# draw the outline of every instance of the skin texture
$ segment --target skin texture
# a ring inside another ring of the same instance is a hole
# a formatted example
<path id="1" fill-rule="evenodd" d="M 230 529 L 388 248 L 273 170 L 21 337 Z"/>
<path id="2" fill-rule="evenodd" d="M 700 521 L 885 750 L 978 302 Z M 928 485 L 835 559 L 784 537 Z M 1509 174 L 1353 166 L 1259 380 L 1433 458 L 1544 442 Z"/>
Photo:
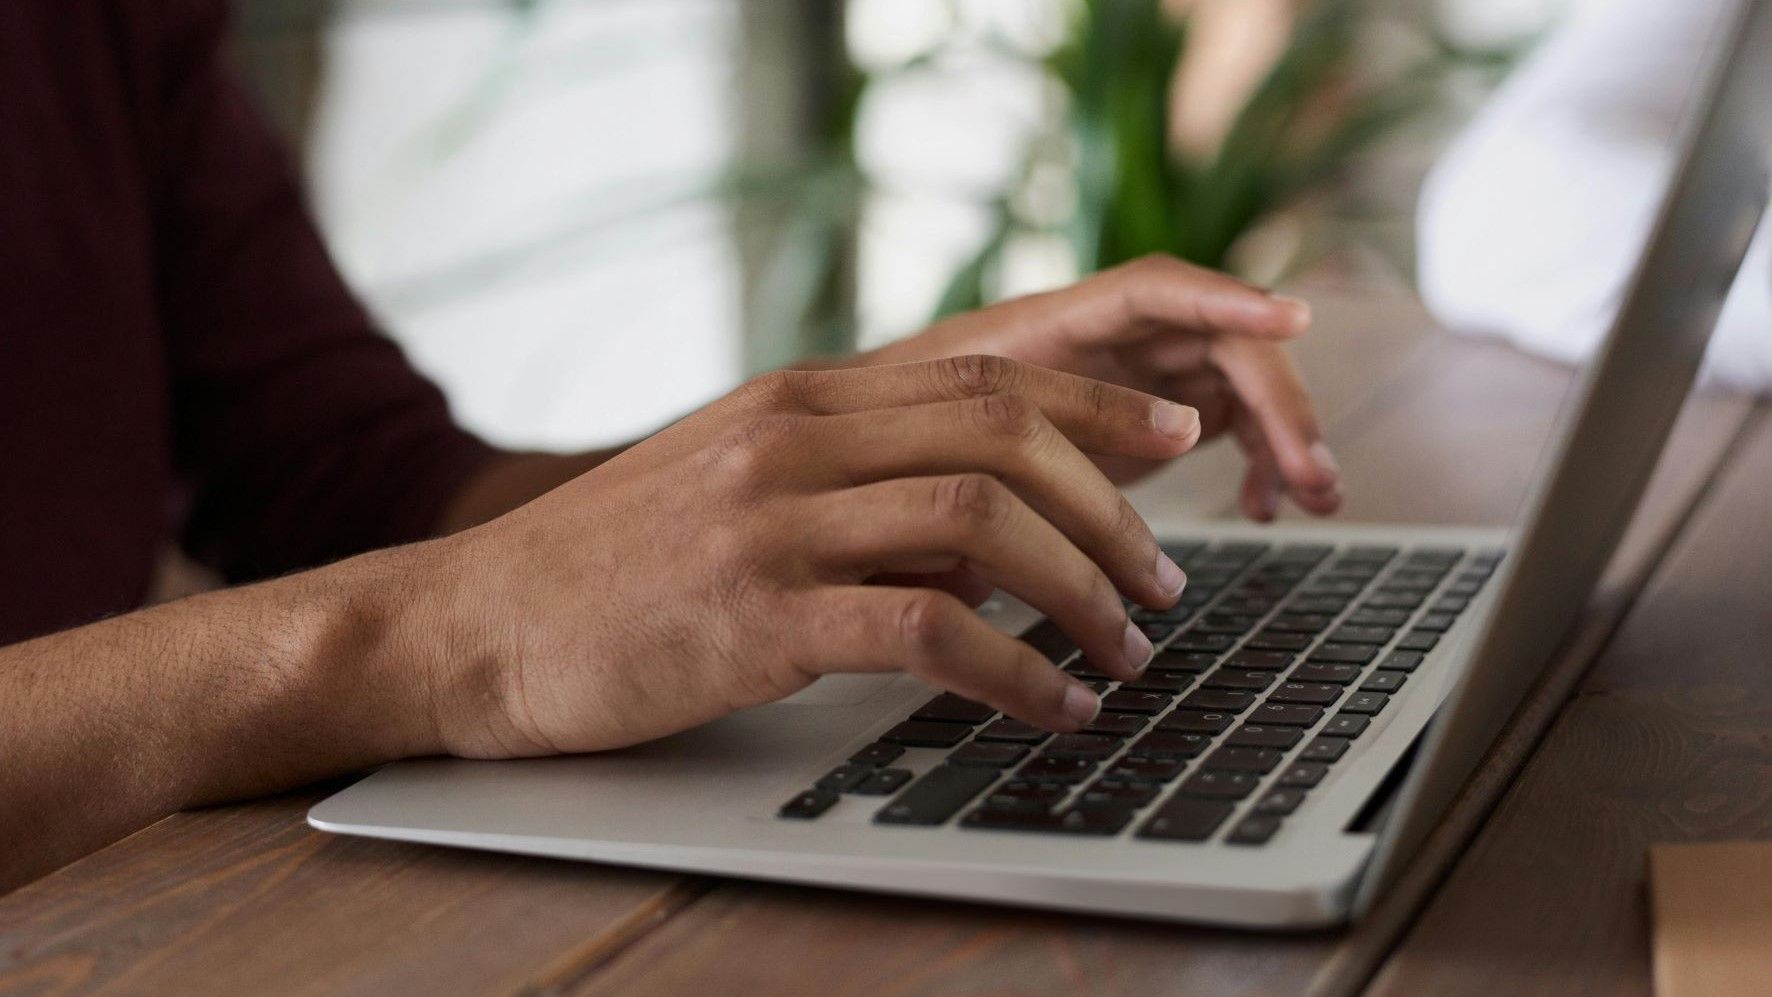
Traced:
<path id="1" fill-rule="evenodd" d="M 644 741 L 793 693 L 824 673 L 902 670 L 1051 730 L 1075 730 L 1099 708 L 1095 696 L 1023 644 L 989 629 L 969 608 L 996 586 L 1052 615 L 1103 672 L 1129 678 L 1147 662 L 1151 646 L 1130 626 L 1120 595 L 1153 608 L 1172 604 L 1185 581 L 1114 486 L 1220 433 L 1233 433 L 1250 455 L 1244 510 L 1267 519 L 1284 491 L 1310 511 L 1330 512 L 1338 484 L 1305 393 L 1281 345 L 1309 323 L 1305 306 L 1175 262 L 1153 258 L 1069 287 L 959 317 L 843 366 L 769 374 L 630 448 L 576 456 L 507 455 L 492 462 L 451 503 L 436 540 L 369 554 L 275 581 L 196 596 L 0 650 L 0 879 L 13 886 L 180 808 L 271 792 L 401 757 L 441 753 L 498 758 L 597 750 Z"/>

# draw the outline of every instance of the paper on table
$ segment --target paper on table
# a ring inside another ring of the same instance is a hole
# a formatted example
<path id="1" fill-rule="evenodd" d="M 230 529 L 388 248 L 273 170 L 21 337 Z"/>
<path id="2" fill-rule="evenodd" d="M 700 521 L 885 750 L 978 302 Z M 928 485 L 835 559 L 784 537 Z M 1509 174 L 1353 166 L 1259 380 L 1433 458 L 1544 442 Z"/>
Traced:
<path id="1" fill-rule="evenodd" d="M 1652 846 L 1649 859 L 1654 912 L 1653 959 L 1656 997 L 1727 997 L 1772 995 L 1772 842 L 1735 842 L 1708 844 L 1660 844 Z"/>

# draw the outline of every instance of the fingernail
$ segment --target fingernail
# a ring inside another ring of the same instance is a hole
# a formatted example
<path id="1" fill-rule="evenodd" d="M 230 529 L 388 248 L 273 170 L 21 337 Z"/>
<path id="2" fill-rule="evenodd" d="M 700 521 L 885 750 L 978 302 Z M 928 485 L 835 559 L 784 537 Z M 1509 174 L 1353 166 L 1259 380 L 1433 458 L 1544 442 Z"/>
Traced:
<path id="1" fill-rule="evenodd" d="M 1197 432 L 1199 424 L 1198 412 L 1190 407 L 1168 402 L 1160 402 L 1154 407 L 1153 424 L 1159 433 L 1178 439 L 1188 438 Z"/>
<path id="2" fill-rule="evenodd" d="M 1311 315 L 1311 309 L 1309 303 L 1300 298 L 1282 293 L 1270 292 L 1269 296 L 1272 301 L 1286 307 L 1291 312 L 1291 329 L 1295 332 L 1301 332 L 1310 325 Z"/>
<path id="3" fill-rule="evenodd" d="M 1175 562 L 1159 549 L 1156 562 L 1155 573 L 1157 582 L 1164 592 L 1171 597 L 1179 597 L 1186 583 L 1186 575 Z"/>
<path id="4" fill-rule="evenodd" d="M 1319 440 L 1311 444 L 1309 448 L 1309 453 L 1313 461 L 1321 470 L 1332 478 L 1340 478 L 1340 472 L 1339 465 L 1324 441 Z"/>
<path id="5" fill-rule="evenodd" d="M 1154 652 L 1152 644 L 1135 623 L 1128 622 L 1124 635 L 1124 651 L 1126 663 L 1136 672 L 1142 672 L 1151 659 Z"/>
<path id="6" fill-rule="evenodd" d="M 1065 692 L 1063 706 L 1066 715 L 1081 726 L 1091 723 L 1100 712 L 1101 705 L 1099 697 L 1082 683 L 1072 682 Z"/>

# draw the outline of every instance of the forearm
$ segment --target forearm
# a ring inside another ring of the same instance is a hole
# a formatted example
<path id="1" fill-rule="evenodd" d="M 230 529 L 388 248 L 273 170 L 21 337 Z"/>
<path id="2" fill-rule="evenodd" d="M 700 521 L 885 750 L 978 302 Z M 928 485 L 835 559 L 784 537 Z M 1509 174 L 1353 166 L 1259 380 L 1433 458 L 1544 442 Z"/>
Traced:
<path id="1" fill-rule="evenodd" d="M 181 808 L 283 789 L 404 756 L 439 750 L 422 670 L 412 667 L 427 628 L 413 623 L 423 613 L 422 548 L 399 548 L 262 584 L 202 595 L 0 649 L 0 892 Z"/>
<path id="2" fill-rule="evenodd" d="M 494 457 L 465 483 L 446 507 L 438 526 L 438 533 L 448 534 L 491 520 L 589 471 L 622 452 L 626 447 L 571 454 L 508 452 Z"/>

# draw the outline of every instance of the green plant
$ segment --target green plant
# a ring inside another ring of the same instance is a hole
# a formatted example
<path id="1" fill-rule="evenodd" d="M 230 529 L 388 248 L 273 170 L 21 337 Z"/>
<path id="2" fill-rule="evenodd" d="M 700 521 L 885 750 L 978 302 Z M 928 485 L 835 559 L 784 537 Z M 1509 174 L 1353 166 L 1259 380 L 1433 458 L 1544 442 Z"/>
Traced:
<path id="1" fill-rule="evenodd" d="M 1018 232 L 1058 230 L 1066 240 L 1082 273 L 1158 251 L 1220 269 L 1234 269 L 1233 249 L 1262 220 L 1321 188 L 1356 157 L 1428 104 L 1436 92 L 1434 84 L 1449 60 L 1438 51 L 1385 81 L 1357 80 L 1359 32 L 1368 13 L 1362 0 L 1315 0 L 1306 7 L 1287 46 L 1240 112 L 1216 153 L 1202 159 L 1180 154 L 1169 140 L 1170 84 L 1188 50 L 1188 23 L 1165 15 L 1160 0 L 1080 0 L 1068 41 L 1045 61 L 1066 97 L 1065 112 L 1051 135 L 1029 147 L 1029 161 L 1056 155 L 1068 163 L 1075 204 L 1069 219 L 1056 226 L 1022 217 L 1013 191 L 993 204 L 993 228 L 976 255 L 955 273 L 938 307 L 938 315 L 976 307 L 990 298 L 992 277 L 1008 244 Z"/>

